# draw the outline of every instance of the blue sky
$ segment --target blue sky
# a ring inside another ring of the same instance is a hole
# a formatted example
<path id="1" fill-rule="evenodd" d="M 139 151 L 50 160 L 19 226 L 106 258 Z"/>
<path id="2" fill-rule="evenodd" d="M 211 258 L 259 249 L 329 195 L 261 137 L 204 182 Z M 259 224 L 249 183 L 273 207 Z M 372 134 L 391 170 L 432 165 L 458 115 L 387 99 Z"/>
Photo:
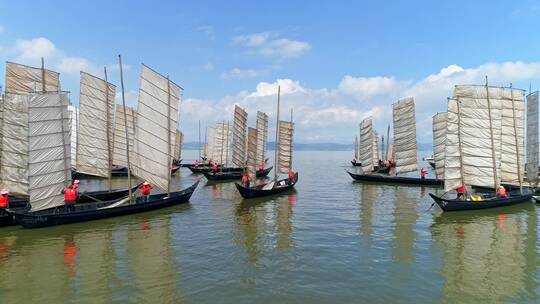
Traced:
<path id="1" fill-rule="evenodd" d="M 126 85 L 130 102 L 136 104 L 140 66 L 142 62 L 163 73 L 185 88 L 180 125 L 188 140 L 195 140 L 197 120 L 202 118 L 204 126 L 232 117 L 233 104 L 237 103 L 248 109 L 251 119 L 259 108 L 274 115 L 275 88 L 278 83 L 282 85 L 284 108 L 294 107 L 297 126 L 296 140 L 300 142 L 351 142 L 361 119 L 369 115 L 373 116 L 377 128 L 382 132 L 390 119 L 391 103 L 402 97 L 413 96 L 417 103 L 418 136 L 420 142 L 430 142 L 431 115 L 446 109 L 445 97 L 451 94 L 452 85 L 464 83 L 482 83 L 484 75 L 488 75 L 493 84 L 513 84 L 524 88 L 540 86 L 540 41 L 534 36 L 540 25 L 540 4 L 533 1 L 417 1 L 413 3 L 402 1 L 324 1 L 275 1 L 269 2 L 217 1 L 175 2 L 107 1 L 0 1 L 0 59 L 36 65 L 40 56 L 45 56 L 49 68 L 61 71 L 62 87 L 72 92 L 72 103 L 78 103 L 78 70 L 100 73 L 103 65 L 109 65 L 111 81 L 118 85 L 117 54 L 122 53 L 126 66 Z"/>

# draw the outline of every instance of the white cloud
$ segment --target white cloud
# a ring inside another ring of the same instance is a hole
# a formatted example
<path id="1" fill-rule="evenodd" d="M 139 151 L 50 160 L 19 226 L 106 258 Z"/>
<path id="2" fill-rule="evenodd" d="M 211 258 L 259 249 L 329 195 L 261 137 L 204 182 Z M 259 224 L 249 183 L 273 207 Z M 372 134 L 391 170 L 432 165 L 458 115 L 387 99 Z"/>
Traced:
<path id="1" fill-rule="evenodd" d="M 306 42 L 294 40 L 286 38 L 280 38 L 275 34 L 271 32 L 261 32 L 248 35 L 237 36 L 233 38 L 233 43 L 241 45 L 254 52 L 263 56 L 281 59 L 293 58 L 302 56 L 303 54 L 311 49 L 311 45 Z"/>
<path id="2" fill-rule="evenodd" d="M 493 85 L 507 85 L 511 82 L 517 87 L 528 87 L 530 81 L 536 82 L 540 81 L 540 62 L 528 63 L 518 61 L 514 62 L 490 63 L 471 68 L 465 68 L 458 65 L 449 65 L 418 80 L 400 79 L 391 76 L 355 77 L 347 74 L 335 88 L 308 88 L 298 81 L 289 79 L 279 79 L 274 82 L 261 82 L 251 91 L 242 91 L 234 95 L 224 97 L 217 100 L 203 100 L 189 97 L 181 104 L 181 124 L 186 132 L 188 142 L 191 134 L 196 134 L 196 124 L 199 119 L 208 125 L 225 120 L 232 120 L 234 104 L 238 104 L 249 112 L 249 124 L 254 126 L 257 109 L 266 112 L 270 115 L 270 126 L 274 125 L 278 84 L 281 88 L 281 114 L 283 119 L 289 119 L 290 108 L 294 108 L 294 120 L 297 126 L 295 137 L 297 142 L 334 142 L 349 143 L 358 131 L 358 126 L 361 120 L 369 116 L 374 118 L 375 128 L 381 132 L 385 132 L 387 124 L 392 122 L 392 113 L 391 104 L 401 98 L 410 96 L 415 97 L 418 141 L 424 143 L 431 143 L 431 116 L 446 109 L 446 97 L 451 96 L 454 85 L 461 84 L 483 84 L 485 75 L 489 75 L 489 82 Z"/>
<path id="3" fill-rule="evenodd" d="M 257 72 L 255 70 L 251 69 L 244 69 L 234 68 L 228 72 L 224 72 L 221 74 L 221 78 L 226 80 L 233 79 L 239 79 L 252 78 L 256 76 L 257 76 Z"/>
<path id="4" fill-rule="evenodd" d="M 202 66 L 202 69 L 205 71 L 210 72 L 214 70 L 214 67 L 212 63 L 206 63 L 206 64 Z"/>

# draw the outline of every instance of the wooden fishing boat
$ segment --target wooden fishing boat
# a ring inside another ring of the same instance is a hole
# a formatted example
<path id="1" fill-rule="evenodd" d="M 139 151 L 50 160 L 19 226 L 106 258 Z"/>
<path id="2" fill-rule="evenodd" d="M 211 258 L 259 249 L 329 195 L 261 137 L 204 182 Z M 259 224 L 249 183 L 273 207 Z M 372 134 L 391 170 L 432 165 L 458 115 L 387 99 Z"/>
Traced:
<path id="1" fill-rule="evenodd" d="M 246 199 L 262 197 L 272 195 L 283 193 L 292 189 L 293 189 L 298 180 L 298 172 L 296 172 L 294 182 L 290 184 L 289 178 L 282 179 L 275 182 L 271 182 L 261 185 L 254 187 L 246 187 L 239 183 L 235 183 L 236 187 L 240 193 L 242 197 Z"/>
<path id="2" fill-rule="evenodd" d="M 118 189 L 110 191 L 105 190 L 101 191 L 81 192 L 77 201 L 77 205 L 82 204 L 94 203 L 98 201 L 114 201 L 123 198 L 127 197 L 129 193 L 129 189 Z M 10 195 L 9 202 L 9 209 L 14 212 L 23 213 L 29 212 L 30 208 L 28 197 L 13 196 L 12 198 Z M 16 224 L 12 216 L 0 209 L 0 227 L 5 226 L 12 225 Z M 140 184 L 132 187 L 131 191 L 134 192 L 137 190 Z"/>
<path id="3" fill-rule="evenodd" d="M 362 166 L 362 163 L 358 162 L 357 162 L 353 160 L 354 161 L 351 161 L 352 166 L 358 167 L 356 166 Z"/>
<path id="4" fill-rule="evenodd" d="M 358 181 L 379 183 L 392 184 L 397 184 L 420 185 L 427 186 L 440 187 L 444 185 L 444 180 L 436 179 L 432 179 L 426 178 L 424 179 L 411 177 L 393 176 L 386 176 L 374 174 L 357 174 L 347 171 L 346 171 L 354 180 Z"/>
<path id="5" fill-rule="evenodd" d="M 429 194 L 432 198 L 442 210 L 447 211 L 458 211 L 475 210 L 508 206 L 523 203 L 530 202 L 533 196 L 532 194 L 518 195 L 520 194 L 511 195 L 507 198 L 488 197 L 478 201 L 468 200 L 445 199 L 430 193 Z"/>
<path id="6" fill-rule="evenodd" d="M 222 172 L 218 171 L 216 172 L 209 172 L 203 173 L 206 178 L 210 181 L 217 181 L 232 180 L 241 179 L 244 172 L 240 171 L 236 171 Z M 258 178 L 262 177 L 266 177 L 272 169 L 274 167 L 269 167 L 262 170 L 258 170 L 256 174 L 257 179 Z"/>
<path id="7" fill-rule="evenodd" d="M 22 213 L 16 212 L 10 209 L 5 210 L 7 213 L 15 218 L 16 223 L 21 225 L 25 228 L 36 228 L 67 224 L 94 220 L 131 214 L 155 210 L 173 206 L 189 202 L 189 201 L 199 182 L 198 181 L 188 188 L 181 191 L 150 195 L 147 202 L 144 197 L 139 197 L 132 203 L 110 207 L 119 201 L 118 200 L 101 202 L 89 203 L 76 205 L 75 210 L 70 211 L 65 208 L 60 207 L 33 212 Z"/>

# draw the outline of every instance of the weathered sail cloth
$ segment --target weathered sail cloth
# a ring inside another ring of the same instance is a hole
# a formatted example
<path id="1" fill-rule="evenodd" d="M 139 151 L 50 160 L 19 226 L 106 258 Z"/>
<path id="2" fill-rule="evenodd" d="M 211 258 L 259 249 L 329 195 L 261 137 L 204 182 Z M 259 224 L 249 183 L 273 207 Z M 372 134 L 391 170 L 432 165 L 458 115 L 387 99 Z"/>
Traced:
<path id="1" fill-rule="evenodd" d="M 395 157 L 395 153 L 394 146 L 393 144 L 389 144 L 388 146 L 387 157 L 388 160 L 392 159 L 392 161 Z"/>
<path id="2" fill-rule="evenodd" d="M 231 146 L 232 136 L 232 129 L 230 125 L 222 123 L 217 123 L 214 129 L 213 155 L 212 160 L 220 164 L 228 164 L 231 156 L 229 151 Z"/>
<path id="3" fill-rule="evenodd" d="M 374 166 L 378 166 L 379 155 L 378 148 L 378 136 L 377 132 L 373 131 L 373 138 L 372 136 L 373 142 L 373 147 L 372 145 L 373 151 L 373 158 L 372 163 L 376 165 Z"/>
<path id="4" fill-rule="evenodd" d="M 450 190 L 462 184 L 462 180 L 467 185 L 495 187 L 500 183 L 500 166 L 502 106 L 504 94 L 502 88 L 470 85 L 457 85 L 454 91 L 454 98 L 448 101 L 447 136 L 445 154 L 446 159 L 445 166 L 445 190 Z"/>
<path id="5" fill-rule="evenodd" d="M 376 163 L 374 162 L 375 158 L 374 153 L 376 148 L 374 146 L 374 134 L 372 126 L 372 118 L 366 118 L 361 122 L 360 127 L 360 160 L 362 164 L 362 169 L 364 173 L 371 173 L 373 170 Z"/>
<path id="6" fill-rule="evenodd" d="M 60 87 L 59 77 L 59 73 L 45 69 L 37 68 L 9 62 L 6 62 L 6 80 L 5 94 L 27 94 L 33 92 L 39 92 L 43 91 L 43 76 L 45 76 L 45 92 L 54 92 L 59 91 Z"/>
<path id="7" fill-rule="evenodd" d="M 235 104 L 234 115 L 233 127 L 232 148 L 232 161 L 234 166 L 243 168 L 246 164 L 246 137 L 247 119 L 248 115 L 246 111 Z"/>
<path id="8" fill-rule="evenodd" d="M 28 95 L 14 94 L 6 94 L 4 100 L 4 120 L 2 132 L 1 155 L 0 160 L 2 169 L 0 173 L 3 186 L 7 188 L 11 193 L 24 195 L 28 195 L 28 105 L 29 99 Z"/>
<path id="9" fill-rule="evenodd" d="M 176 160 L 180 160 L 181 158 L 182 147 L 183 141 L 183 133 L 179 130 L 177 128 L 176 133 L 174 151 L 174 157 Z"/>
<path id="10" fill-rule="evenodd" d="M 205 145 L 204 154 L 207 158 L 209 160 L 215 161 L 214 155 L 215 139 L 215 129 L 212 127 L 208 127 L 207 134 L 207 142 Z"/>
<path id="11" fill-rule="evenodd" d="M 258 133 L 257 137 L 258 141 L 257 146 L 257 163 L 264 163 L 266 157 L 267 149 L 268 127 L 268 116 L 266 113 L 258 111 L 257 114 L 256 126 Z"/>
<path id="12" fill-rule="evenodd" d="M 358 162 L 360 158 L 359 151 L 359 147 L 358 136 L 355 136 L 354 147 L 354 157 Z"/>
<path id="13" fill-rule="evenodd" d="M 519 184 L 523 181 L 525 160 L 524 153 L 524 125 L 525 103 L 525 98 L 523 90 L 509 88 L 500 89 L 503 101 L 501 140 L 501 174 L 500 179 L 502 183 Z"/>
<path id="14" fill-rule="evenodd" d="M 538 100 L 539 94 L 537 90 L 536 92 L 532 93 L 527 96 L 527 160 L 526 164 L 527 178 L 528 181 L 531 186 L 536 186 L 538 178 L 539 150 L 539 144 L 538 139 L 539 135 L 538 131 L 539 117 L 539 109 Z"/>
<path id="15" fill-rule="evenodd" d="M 256 178 L 256 173 L 258 166 L 257 152 L 258 140 L 258 130 L 254 128 L 248 128 L 247 151 L 247 172 L 249 180 L 254 183 Z"/>
<path id="16" fill-rule="evenodd" d="M 0 173 L 1 171 L 2 166 L 1 157 L 2 153 L 1 152 L 2 148 L 3 126 L 3 117 L 4 99 L 3 95 L 0 95 Z M 2 184 L 1 177 L 1 173 L 0 176 L 0 187 Z"/>
<path id="17" fill-rule="evenodd" d="M 71 134 L 70 139 L 71 145 L 71 165 L 72 169 L 75 169 L 76 165 L 77 151 L 77 136 L 78 120 L 79 110 L 77 107 L 70 105 L 69 107 L 68 105 L 69 118 L 71 122 Z"/>
<path id="18" fill-rule="evenodd" d="M 61 192 L 70 182 L 71 178 L 70 157 L 71 153 L 70 142 L 70 123 L 68 115 L 69 96 L 64 92 L 56 93 L 35 93 L 28 96 L 29 113 L 28 118 L 28 167 L 29 199 L 32 207 L 31 211 L 36 211 L 62 205 L 64 204 L 64 198 Z"/>
<path id="19" fill-rule="evenodd" d="M 80 73 L 80 96 L 78 133 L 76 167 L 78 172 L 91 175 L 103 177 L 108 177 L 110 173 L 110 164 L 112 156 L 113 130 L 115 88 L 114 84 L 108 83 L 104 80 L 84 72 Z"/>
<path id="20" fill-rule="evenodd" d="M 137 122 L 135 126 L 134 154 L 133 171 L 136 176 L 163 190 L 169 189 L 170 171 L 170 166 L 173 156 L 176 130 L 181 87 L 144 65 L 142 65 L 141 80 L 137 113 Z"/>
<path id="21" fill-rule="evenodd" d="M 128 137 L 129 137 L 128 146 L 130 152 L 130 156 L 133 155 L 133 145 L 135 132 L 136 118 L 136 112 L 133 108 L 127 107 L 124 108 L 122 105 L 116 105 L 114 125 L 113 150 L 113 165 L 124 166 L 128 165 L 127 161 L 126 132 L 126 122 L 124 116 L 124 111 L 126 112 Z"/>
<path id="22" fill-rule="evenodd" d="M 418 169 L 416 134 L 415 108 L 414 99 L 411 97 L 400 100 L 393 104 L 393 116 L 394 134 L 395 162 L 396 164 L 395 173 L 402 173 L 414 171 Z"/>
<path id="23" fill-rule="evenodd" d="M 433 116 L 432 127 L 433 125 L 433 156 L 435 164 L 435 172 L 437 178 L 444 178 L 445 154 L 446 131 L 447 129 L 447 112 L 437 113 L 437 114 Z"/>
<path id="24" fill-rule="evenodd" d="M 278 160 L 277 165 L 278 169 L 278 173 L 289 173 L 292 167 L 293 147 L 293 141 L 294 123 L 287 121 L 279 121 L 279 133 L 278 137 L 279 141 L 278 150 Z"/>

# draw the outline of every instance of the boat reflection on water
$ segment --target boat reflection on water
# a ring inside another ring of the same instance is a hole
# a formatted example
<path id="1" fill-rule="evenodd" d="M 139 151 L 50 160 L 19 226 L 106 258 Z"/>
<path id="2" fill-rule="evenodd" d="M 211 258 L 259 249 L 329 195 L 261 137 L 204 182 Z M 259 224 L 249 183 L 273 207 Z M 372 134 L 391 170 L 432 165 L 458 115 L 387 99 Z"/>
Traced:
<path id="1" fill-rule="evenodd" d="M 505 208 L 456 214 L 445 213 L 435 218 L 431 228 L 433 240 L 440 245 L 435 247 L 442 256 L 442 268 L 441 275 L 445 278 L 442 290 L 444 303 L 457 301 L 468 302 L 531 301 L 536 302 L 540 300 L 535 293 L 538 286 L 536 277 L 537 261 L 537 217 L 532 204 L 525 204 L 520 206 L 513 206 Z"/>
<path id="2" fill-rule="evenodd" d="M 417 198 L 407 191 L 403 191 L 397 187 L 394 190 L 395 196 L 394 203 L 395 205 L 393 215 L 394 223 L 395 223 L 393 235 L 394 242 L 393 259 L 398 262 L 412 263 L 415 259 L 414 252 L 414 244 L 416 236 L 414 229 L 418 216 L 416 207 L 417 205 Z M 422 192 L 420 188 L 420 197 Z"/>

